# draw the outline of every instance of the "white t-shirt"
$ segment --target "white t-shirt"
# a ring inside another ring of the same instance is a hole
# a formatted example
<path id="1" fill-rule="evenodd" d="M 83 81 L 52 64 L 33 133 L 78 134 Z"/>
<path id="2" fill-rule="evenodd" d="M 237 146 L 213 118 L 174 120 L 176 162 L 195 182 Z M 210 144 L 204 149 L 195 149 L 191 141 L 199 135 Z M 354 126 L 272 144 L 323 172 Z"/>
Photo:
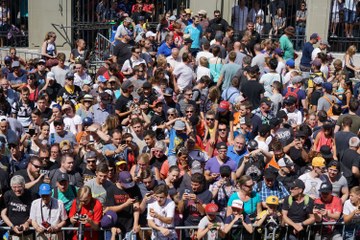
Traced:
<path id="1" fill-rule="evenodd" d="M 192 68 L 184 63 L 181 63 L 177 65 L 173 72 L 173 73 L 176 77 L 178 86 L 181 91 L 185 89 L 184 88 L 188 87 L 192 87 L 192 82 L 194 78 L 194 73 Z"/>
<path id="2" fill-rule="evenodd" d="M 65 117 L 63 121 L 64 121 L 64 126 L 65 126 L 64 130 L 73 133 L 75 135 L 77 134 L 77 130 L 76 125 L 82 124 L 82 120 L 80 116 L 79 115 L 75 115 L 73 118 Z"/>
<path id="3" fill-rule="evenodd" d="M 210 69 L 202 66 L 199 66 L 196 71 L 197 81 L 203 76 L 209 76 L 210 78 Z"/>
<path id="4" fill-rule="evenodd" d="M 169 235 L 165 237 L 160 231 L 157 231 L 153 230 L 152 233 L 151 239 L 155 240 L 156 239 L 164 240 L 171 239 L 177 239 L 177 237 L 176 233 L 174 229 L 169 229 L 170 228 L 174 228 L 175 203 L 171 200 L 167 199 L 164 205 L 160 206 L 157 201 L 149 204 L 148 203 L 147 220 L 153 220 L 156 225 L 160 227 L 167 228 L 170 230 L 170 234 Z M 151 217 L 150 214 L 150 209 L 152 209 L 158 214 L 163 217 L 169 218 L 173 218 L 173 219 L 171 224 L 167 224 L 163 222 L 156 218 Z"/>
<path id="5" fill-rule="evenodd" d="M 357 207 L 352 204 L 350 200 L 351 199 L 349 199 L 344 202 L 343 210 L 343 214 L 347 215 L 351 215 L 349 214 L 354 211 Z M 352 224 L 359 223 L 360 221 L 360 215 L 355 214 L 350 223 Z"/>
<path id="6" fill-rule="evenodd" d="M 280 74 L 275 72 L 276 73 L 274 73 L 270 72 L 272 73 L 267 73 L 261 76 L 259 83 L 264 85 L 265 91 L 264 96 L 267 97 L 271 97 L 272 95 L 272 88 L 271 86 L 274 81 L 279 81 L 280 83 Z"/>
<path id="7" fill-rule="evenodd" d="M 211 230 L 207 232 L 207 234 L 201 239 L 208 240 L 214 240 L 218 239 L 218 234 L 216 230 Z M 206 216 L 202 218 L 199 223 L 198 226 L 199 229 L 205 229 L 210 222 L 207 216 Z M 224 228 L 224 224 L 221 219 L 221 218 L 217 216 L 215 220 L 211 223 L 220 223 L 220 228 Z"/>
<path id="8" fill-rule="evenodd" d="M 317 54 L 321 52 L 320 48 L 318 46 L 316 49 L 315 47 L 313 51 L 312 52 L 312 59 L 313 61 L 316 57 L 317 59 Z"/>
<path id="9" fill-rule="evenodd" d="M 288 118 L 288 122 L 291 123 L 296 123 L 297 125 L 301 125 L 303 123 L 302 119 L 302 115 L 301 111 L 300 111 L 297 109 L 295 109 L 295 111 L 291 113 L 288 112 L 286 108 L 283 108 L 285 109 L 281 109 L 284 110 L 287 114 Z"/>
<path id="10" fill-rule="evenodd" d="M 299 179 L 303 181 L 305 185 L 304 194 L 306 194 L 312 197 L 319 198 L 319 189 L 322 183 L 321 179 L 319 178 L 313 178 L 310 174 L 310 172 L 309 172 L 300 176 Z"/>
<path id="11" fill-rule="evenodd" d="M 201 51 L 197 53 L 196 58 L 196 64 L 199 65 L 200 58 L 203 57 L 204 57 L 209 60 L 210 58 L 214 57 L 213 54 L 208 51 Z"/>

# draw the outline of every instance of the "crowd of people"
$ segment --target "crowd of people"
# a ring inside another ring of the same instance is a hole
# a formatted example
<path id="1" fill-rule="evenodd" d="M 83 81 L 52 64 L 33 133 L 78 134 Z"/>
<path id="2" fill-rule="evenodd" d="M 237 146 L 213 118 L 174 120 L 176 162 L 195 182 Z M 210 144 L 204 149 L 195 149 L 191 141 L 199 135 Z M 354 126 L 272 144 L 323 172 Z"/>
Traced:
<path id="1" fill-rule="evenodd" d="M 151 1 L 138 1 L 121 14 L 121 23 L 116 30 L 113 51 L 93 76 L 88 70 L 89 59 L 85 41 L 79 38 L 69 57 L 56 49 L 56 35 L 53 31 L 46 34 L 41 51 L 42 59 L 21 59 L 12 47 L 4 60 L 0 82 L 0 165 L 1 219 L 11 229 L 3 235 L 19 239 L 63 239 L 62 227 L 75 226 L 76 231 L 67 232 L 65 239 L 115 239 L 119 237 L 131 239 L 137 236 L 143 239 L 178 239 L 180 235 L 177 225 L 190 228 L 181 232 L 182 239 L 236 239 L 254 236 L 295 239 L 306 239 L 311 230 L 314 239 L 357 239 L 360 234 L 360 195 L 359 84 L 355 84 L 360 68 L 354 63 L 355 46 L 350 46 L 342 59 L 333 59 L 327 52 L 331 45 L 314 32 L 303 45 L 300 64 L 295 63 L 298 54 L 294 51 L 296 28 L 291 26 L 274 29 L 273 34 L 279 34 L 279 40 L 262 39 L 252 18 L 247 18 L 245 25 L 229 25 L 218 10 L 214 11 L 214 18 L 209 20 L 204 9 L 195 14 L 189 9 L 182 10 L 178 16 L 165 15 L 155 32 L 145 28 L 149 12 L 142 8 Z M 101 0 L 97 8 L 99 22 L 107 8 Z M 344 235 L 341 225 L 316 225 L 314 224 L 344 222 Z M 112 1 L 112 9 L 116 12 L 118 1 Z M 234 32 L 239 32 L 239 39 L 234 38 Z M 101 228 L 105 230 L 105 235 L 99 233 Z"/>

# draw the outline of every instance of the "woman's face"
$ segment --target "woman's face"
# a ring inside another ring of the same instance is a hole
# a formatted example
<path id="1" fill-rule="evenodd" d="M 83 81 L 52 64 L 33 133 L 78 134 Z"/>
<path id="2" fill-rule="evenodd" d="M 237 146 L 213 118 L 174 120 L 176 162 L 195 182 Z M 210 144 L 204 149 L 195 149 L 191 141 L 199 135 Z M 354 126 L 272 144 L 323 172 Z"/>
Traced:
<path id="1" fill-rule="evenodd" d="M 176 118 L 176 114 L 174 112 L 170 112 L 167 114 L 168 118 L 169 121 L 175 119 Z"/>
<path id="2" fill-rule="evenodd" d="M 86 45 L 85 41 L 81 40 L 80 40 L 78 44 L 78 47 L 81 49 L 85 49 Z"/>
<path id="3" fill-rule="evenodd" d="M 50 128 L 50 127 L 45 125 L 45 127 L 44 125 L 41 129 L 41 134 L 46 137 L 49 136 Z"/>
<path id="4" fill-rule="evenodd" d="M 41 123 L 41 117 L 35 114 L 31 114 L 31 118 L 33 123 L 38 124 L 40 121 Z"/>
<path id="5" fill-rule="evenodd" d="M 182 155 L 178 156 L 178 162 L 182 165 L 180 166 L 184 167 L 188 166 L 188 155 Z"/>
<path id="6" fill-rule="evenodd" d="M 159 158 L 158 159 L 163 157 L 164 156 L 164 152 L 163 151 L 159 149 L 155 149 L 154 152 L 154 154 L 155 158 Z"/>
<path id="7" fill-rule="evenodd" d="M 312 128 L 315 127 L 316 123 L 316 116 L 312 115 L 309 117 L 309 118 L 308 122 L 310 127 Z"/>
<path id="8" fill-rule="evenodd" d="M 180 171 L 173 171 L 169 173 L 168 176 L 169 179 L 171 183 L 177 182 L 176 181 L 178 178 L 180 173 L 178 172 Z"/>
<path id="9" fill-rule="evenodd" d="M 253 180 L 248 180 L 243 186 L 242 184 L 242 188 L 245 192 L 250 193 L 252 190 L 253 184 L 254 186 Z"/>
<path id="10" fill-rule="evenodd" d="M 282 14 L 282 9 L 280 8 L 278 8 L 277 13 L 278 16 L 281 16 Z"/>
<path id="11" fill-rule="evenodd" d="M 140 159 L 137 164 L 138 164 L 138 165 L 141 170 L 145 170 L 147 168 L 148 164 L 146 164 L 144 160 Z"/>

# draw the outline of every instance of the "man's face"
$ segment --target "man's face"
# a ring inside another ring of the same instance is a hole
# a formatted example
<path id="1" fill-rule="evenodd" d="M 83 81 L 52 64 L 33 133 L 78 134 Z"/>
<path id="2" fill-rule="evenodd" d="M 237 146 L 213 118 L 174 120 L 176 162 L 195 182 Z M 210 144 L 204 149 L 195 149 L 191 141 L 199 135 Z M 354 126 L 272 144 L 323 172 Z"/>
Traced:
<path id="1" fill-rule="evenodd" d="M 220 159 L 221 160 L 225 160 L 227 157 L 226 153 L 227 155 L 227 149 L 218 149 L 218 156 Z"/>
<path id="2" fill-rule="evenodd" d="M 19 152 L 19 147 L 16 145 L 11 145 L 9 146 L 10 152 L 12 155 L 17 155 Z"/>
<path id="3" fill-rule="evenodd" d="M 43 165 L 41 161 L 35 160 L 32 162 L 30 162 L 29 166 L 28 164 L 30 174 L 35 178 L 38 178 L 40 174 L 40 171 Z"/>
<path id="4" fill-rule="evenodd" d="M 1 80 L 1 87 L 5 90 L 9 89 L 10 85 L 8 81 L 6 79 L 2 79 L 4 80 Z"/>
<path id="5" fill-rule="evenodd" d="M 214 18 L 216 19 L 220 19 L 221 18 L 221 14 L 219 12 L 215 12 L 217 13 L 214 13 Z"/>
<path id="6" fill-rule="evenodd" d="M 56 133 L 61 134 L 63 132 L 64 126 L 63 124 L 58 124 L 54 125 L 55 127 Z"/>
<path id="7" fill-rule="evenodd" d="M 74 163 L 74 159 L 71 158 L 67 158 L 63 164 L 63 168 L 68 172 L 71 172 L 73 169 Z"/>
<path id="8" fill-rule="evenodd" d="M 220 125 L 218 128 L 219 136 L 223 138 L 227 136 L 227 129 L 225 125 Z"/>
<path id="9" fill-rule="evenodd" d="M 47 151 L 40 151 L 39 156 L 39 157 L 42 162 L 43 166 L 48 165 L 50 157 L 50 153 Z"/>
<path id="10" fill-rule="evenodd" d="M 270 179 L 264 178 L 266 186 L 270 188 L 272 188 L 274 186 L 275 180 L 274 179 Z"/>
<path id="11" fill-rule="evenodd" d="M 146 189 L 151 190 L 153 188 L 154 182 L 152 178 L 153 177 L 149 177 L 142 180 L 142 181 L 146 188 Z"/>
<path id="12" fill-rule="evenodd" d="M 133 129 L 136 134 L 140 135 L 141 134 L 143 129 L 141 124 L 140 123 L 136 123 L 138 124 L 133 125 Z"/>
<path id="13" fill-rule="evenodd" d="M 215 122 L 215 116 L 213 115 L 207 115 L 206 118 L 206 123 L 208 126 L 212 128 L 214 126 Z"/>
<path id="14" fill-rule="evenodd" d="M 356 205 L 358 202 L 360 198 L 360 195 L 354 193 L 350 193 L 350 198 L 349 196 L 350 202 L 354 205 Z"/>
<path id="15" fill-rule="evenodd" d="M 234 141 L 234 149 L 237 151 L 239 151 L 243 149 L 245 145 L 245 140 L 241 138 L 236 138 Z"/>
<path id="16" fill-rule="evenodd" d="M 160 193 L 162 194 L 155 194 L 156 199 L 159 205 L 162 206 L 165 204 L 167 197 L 164 193 Z"/>
<path id="17" fill-rule="evenodd" d="M 40 110 L 44 111 L 46 107 L 45 102 L 46 101 L 42 99 L 37 101 L 37 105 Z"/>
<path id="18" fill-rule="evenodd" d="M 247 25 L 247 30 L 251 31 L 252 33 L 254 30 L 254 24 L 250 23 L 248 24 Z"/>
<path id="19" fill-rule="evenodd" d="M 90 158 L 86 160 L 87 166 L 88 169 L 92 171 L 94 171 L 96 168 L 96 159 L 94 158 Z"/>
<path id="20" fill-rule="evenodd" d="M 60 151 L 59 153 L 59 148 L 57 146 L 53 146 L 50 151 L 51 160 L 52 159 L 58 159 L 59 155 Z"/>
<path id="21" fill-rule="evenodd" d="M 186 91 L 184 94 L 185 99 L 187 100 L 191 100 L 193 95 L 192 91 Z"/>
<path id="22" fill-rule="evenodd" d="M 199 25 L 200 21 L 200 17 L 199 19 L 198 17 L 194 19 L 194 24 L 195 26 Z"/>
<path id="23" fill-rule="evenodd" d="M 23 92 L 25 93 L 21 93 L 21 99 L 26 102 L 27 101 L 29 100 L 29 93 L 27 92 Z"/>
<path id="24" fill-rule="evenodd" d="M 15 195 L 19 197 L 20 196 L 23 194 L 25 187 L 25 186 L 19 184 L 15 184 L 11 186 L 12 191 L 16 194 Z"/>
<path id="25" fill-rule="evenodd" d="M 239 109 L 239 110 L 241 117 L 245 117 L 247 113 L 246 108 L 245 106 L 241 105 Z"/>
<path id="26" fill-rule="evenodd" d="M 330 202 L 332 197 L 331 192 L 321 192 L 320 195 L 321 200 L 324 202 Z"/>
<path id="27" fill-rule="evenodd" d="M 329 177 L 331 178 L 335 178 L 338 174 L 338 171 L 335 167 L 331 167 L 327 169 Z"/>
<path id="28" fill-rule="evenodd" d="M 39 63 L 37 66 L 37 70 L 41 72 L 43 72 L 45 69 L 45 64 L 43 63 Z"/>
<path id="29" fill-rule="evenodd" d="M 97 172 L 96 173 L 96 178 L 99 184 L 104 184 L 107 179 L 108 174 L 107 173 Z"/>
<path id="30" fill-rule="evenodd" d="M 114 133 L 113 136 L 113 143 L 115 146 L 119 146 L 121 143 L 122 138 L 121 134 L 117 133 Z"/>
<path id="31" fill-rule="evenodd" d="M 60 182 L 58 182 L 57 180 L 56 185 L 61 192 L 65 193 L 67 191 L 69 184 L 69 182 L 65 180 L 64 180 Z"/>
<path id="32" fill-rule="evenodd" d="M 0 128 L 1 132 L 6 133 L 7 131 L 8 124 L 7 121 L 1 121 L 0 124 Z"/>
<path id="33" fill-rule="evenodd" d="M 154 146 L 155 142 L 155 139 L 148 135 L 144 137 L 144 140 L 147 146 L 150 147 Z"/>
<path id="34" fill-rule="evenodd" d="M 297 197 L 300 193 L 301 195 L 302 189 L 298 187 L 294 187 L 290 189 L 290 193 L 292 197 Z"/>
<path id="35" fill-rule="evenodd" d="M 191 183 L 192 190 L 195 194 L 196 193 L 201 191 L 201 184 L 200 183 L 192 182 Z"/>
<path id="36" fill-rule="evenodd" d="M 283 158 L 285 154 L 283 154 L 285 153 L 281 150 L 277 151 L 274 151 L 274 155 L 276 160 L 278 160 L 282 158 L 282 156 Z"/>

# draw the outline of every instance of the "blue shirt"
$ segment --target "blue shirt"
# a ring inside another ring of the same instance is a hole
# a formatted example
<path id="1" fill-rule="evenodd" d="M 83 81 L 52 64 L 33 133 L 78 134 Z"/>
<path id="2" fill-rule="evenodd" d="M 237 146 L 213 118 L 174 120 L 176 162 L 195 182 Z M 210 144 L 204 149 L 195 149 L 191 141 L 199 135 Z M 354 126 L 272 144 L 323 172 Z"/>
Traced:
<path id="1" fill-rule="evenodd" d="M 259 193 L 252 191 L 251 196 L 249 200 L 244 202 L 243 209 L 244 209 L 244 213 L 249 215 L 256 214 L 257 204 L 261 202 Z M 233 201 L 238 199 L 241 200 L 239 197 L 238 192 L 234 193 L 230 196 L 227 206 L 230 207 L 231 207 Z"/>
<path id="2" fill-rule="evenodd" d="M 187 136 L 184 132 L 184 134 L 177 134 L 175 129 L 172 128 L 169 133 L 169 141 L 170 139 L 168 151 L 168 156 L 175 155 L 176 155 L 176 150 L 177 146 L 181 144 L 187 140 Z"/>
<path id="3" fill-rule="evenodd" d="M 242 158 L 248 153 L 248 151 L 245 146 L 244 149 L 238 153 L 234 150 L 234 146 L 229 146 L 227 152 L 227 156 L 231 159 L 235 161 L 237 167 L 238 165 L 239 167 L 239 163 Z"/>
<path id="4" fill-rule="evenodd" d="M 93 113 L 93 117 L 94 123 L 99 123 L 97 124 L 103 125 L 104 124 L 106 120 L 109 115 L 114 113 L 114 109 L 112 105 L 110 104 L 109 103 L 105 109 L 102 109 L 98 103 L 92 106 Z"/>
<path id="5" fill-rule="evenodd" d="M 200 49 L 200 41 L 202 34 L 202 27 L 199 25 L 195 26 L 192 24 L 190 25 L 189 25 L 184 29 L 184 33 L 189 34 L 190 34 L 190 38 L 194 41 L 192 43 L 191 48 L 196 49 Z"/>
<path id="6" fill-rule="evenodd" d="M 265 202 L 267 197 L 272 196 L 276 196 L 280 199 L 279 200 L 283 199 L 288 196 L 289 196 L 289 193 L 282 183 L 278 181 L 275 182 L 273 187 L 271 188 L 268 187 L 265 183 L 265 181 L 261 181 L 253 186 L 253 190 L 256 191 L 260 190 L 260 187 L 259 189 L 258 184 L 262 184 L 261 189 L 260 193 L 259 191 L 261 202 Z"/>
<path id="7" fill-rule="evenodd" d="M 10 84 L 16 84 L 27 83 L 27 75 L 25 70 L 20 69 L 21 73 L 20 76 L 16 77 L 14 75 L 12 72 L 8 74 L 7 79 L 9 80 Z"/>
<path id="8" fill-rule="evenodd" d="M 311 56 L 312 56 L 312 52 L 314 49 L 313 45 L 309 42 L 306 42 L 303 47 L 301 60 L 300 63 L 302 65 L 306 67 L 311 67 L 311 66 L 310 62 L 312 61 Z"/>
<path id="9" fill-rule="evenodd" d="M 165 56 L 166 57 L 170 56 L 171 55 L 172 47 L 168 47 L 168 46 L 165 41 L 164 43 L 162 43 L 158 49 L 157 55 L 161 55 L 161 54 Z"/>

